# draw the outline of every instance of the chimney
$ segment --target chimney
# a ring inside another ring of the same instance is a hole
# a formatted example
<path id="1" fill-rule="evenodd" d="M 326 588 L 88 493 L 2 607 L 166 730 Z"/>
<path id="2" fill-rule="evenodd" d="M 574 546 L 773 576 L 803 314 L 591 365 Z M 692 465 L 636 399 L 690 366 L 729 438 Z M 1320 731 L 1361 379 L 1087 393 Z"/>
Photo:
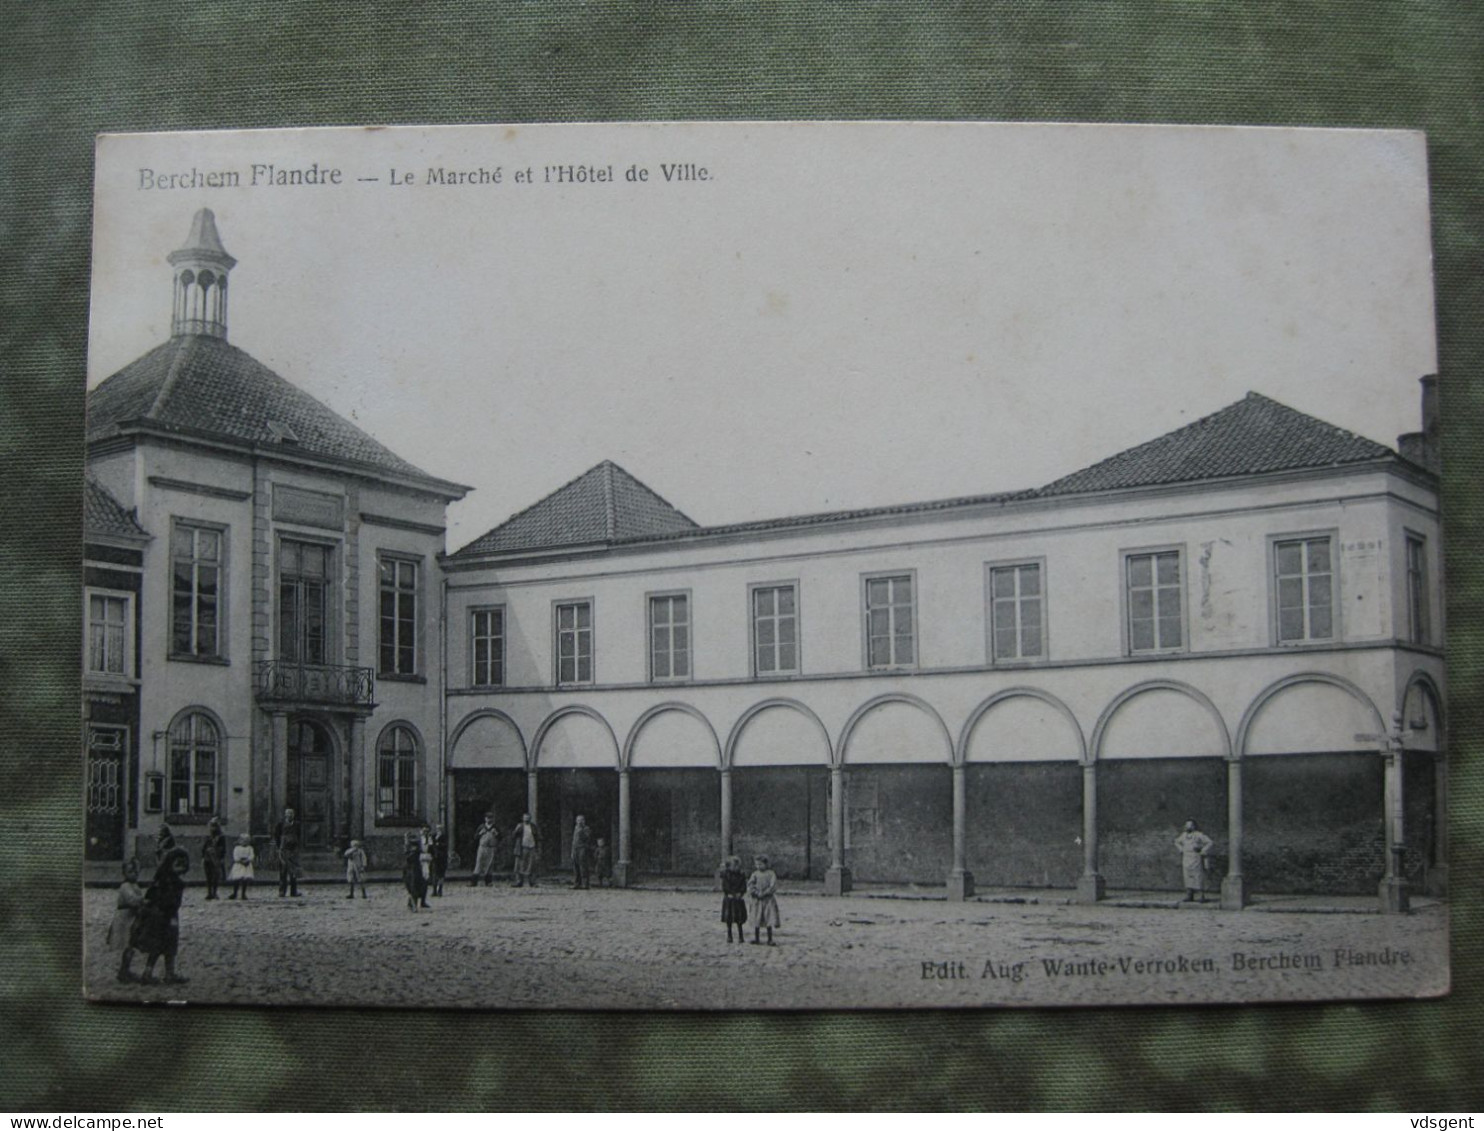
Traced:
<path id="1" fill-rule="evenodd" d="M 1435 474 L 1439 474 L 1441 465 L 1440 422 L 1437 385 L 1438 379 L 1436 375 L 1428 375 L 1419 379 L 1422 387 L 1421 406 L 1422 431 L 1404 434 L 1398 437 L 1398 450 L 1403 457 Z"/>

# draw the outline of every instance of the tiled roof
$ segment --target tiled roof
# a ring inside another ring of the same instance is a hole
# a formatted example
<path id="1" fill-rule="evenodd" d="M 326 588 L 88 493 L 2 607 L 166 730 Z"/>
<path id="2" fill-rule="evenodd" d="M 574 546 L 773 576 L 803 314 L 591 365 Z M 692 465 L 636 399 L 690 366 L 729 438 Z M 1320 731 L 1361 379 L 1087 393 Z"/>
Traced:
<path id="1" fill-rule="evenodd" d="M 88 475 L 85 479 L 84 512 L 84 527 L 86 534 L 133 538 L 148 538 L 147 533 L 138 524 L 132 511 L 128 510 L 92 477 Z"/>
<path id="2" fill-rule="evenodd" d="M 1125 451 L 1062 478 L 1041 489 L 1037 494 L 1049 496 L 1221 479 L 1233 477 L 1358 463 L 1396 457 L 1392 449 L 1290 408 L 1251 391 L 1243 400 L 1147 443 Z"/>
<path id="3" fill-rule="evenodd" d="M 134 420 L 294 452 L 423 479 L 432 478 L 226 340 L 206 335 L 178 334 L 108 378 L 88 395 L 88 442 L 105 438 L 121 425 Z M 298 442 L 282 442 L 287 433 Z"/>
<path id="4" fill-rule="evenodd" d="M 1172 432 L 1059 479 L 1042 488 L 777 518 L 719 526 L 699 527 L 615 465 L 605 462 L 454 554 L 456 560 L 486 554 L 587 544 L 674 539 L 694 534 L 725 536 L 950 510 L 1082 493 L 1225 479 L 1240 476 L 1335 466 L 1399 458 L 1391 449 L 1290 408 L 1257 393 L 1248 393 L 1245 399 Z M 611 527 L 604 524 L 606 498 L 599 486 L 605 468 L 624 484 L 623 490 L 658 505 L 652 523 L 628 522 Z"/>
<path id="5" fill-rule="evenodd" d="M 456 557 L 581 545 L 602 544 L 696 530 L 698 525 L 615 463 L 605 460 L 457 552 Z"/>

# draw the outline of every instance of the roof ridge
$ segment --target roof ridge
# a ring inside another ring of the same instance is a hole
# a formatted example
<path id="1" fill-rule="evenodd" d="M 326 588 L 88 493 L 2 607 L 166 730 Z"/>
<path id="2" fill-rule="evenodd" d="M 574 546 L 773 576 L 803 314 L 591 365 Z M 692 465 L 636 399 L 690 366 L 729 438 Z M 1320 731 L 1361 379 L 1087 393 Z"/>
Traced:
<path id="1" fill-rule="evenodd" d="M 173 392 L 179 377 L 185 366 L 185 360 L 192 340 L 190 336 L 178 336 L 165 343 L 169 346 L 176 346 L 165 377 L 150 407 L 145 414 L 145 419 L 154 419 L 162 411 L 169 396 Z"/>

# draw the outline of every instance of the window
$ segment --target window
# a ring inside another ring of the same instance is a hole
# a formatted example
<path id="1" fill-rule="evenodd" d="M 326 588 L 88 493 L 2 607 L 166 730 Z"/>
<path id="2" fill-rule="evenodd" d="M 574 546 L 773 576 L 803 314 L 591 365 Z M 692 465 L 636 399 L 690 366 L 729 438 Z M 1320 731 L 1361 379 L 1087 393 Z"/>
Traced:
<path id="1" fill-rule="evenodd" d="M 333 549 L 323 544 L 282 539 L 279 546 L 279 660 L 317 665 L 327 663 L 328 626 L 331 600 Z"/>
<path id="2" fill-rule="evenodd" d="M 171 544 L 172 570 L 172 630 L 170 652 L 173 657 L 217 659 L 223 657 L 225 652 L 219 616 L 223 583 L 224 555 L 224 531 L 177 521 L 173 526 Z"/>
<path id="3" fill-rule="evenodd" d="M 132 676 L 132 633 L 131 598 L 130 594 L 112 593 L 89 589 L 87 593 L 87 613 L 86 670 L 88 674 L 122 677 Z"/>
<path id="4" fill-rule="evenodd" d="M 383 731 L 378 743 L 378 768 L 377 815 L 379 819 L 415 819 L 417 815 L 416 771 L 418 748 L 416 735 L 408 726 L 394 725 Z"/>
<path id="5" fill-rule="evenodd" d="M 592 683 L 593 679 L 593 641 L 592 606 L 589 601 L 560 603 L 555 606 L 557 658 L 556 682 L 560 685 Z"/>
<path id="6" fill-rule="evenodd" d="M 690 660 L 691 652 L 689 602 L 687 594 L 652 596 L 649 603 L 650 637 L 650 677 L 655 680 L 689 678 L 691 670 Z"/>
<path id="7" fill-rule="evenodd" d="M 217 725 L 207 714 L 192 711 L 182 716 L 173 724 L 169 733 L 168 813 L 177 816 L 210 816 L 216 812 L 217 776 L 221 739 Z"/>
<path id="8" fill-rule="evenodd" d="M 912 665 L 915 661 L 915 646 L 913 577 L 909 574 L 890 576 L 868 577 L 865 581 L 865 596 L 867 631 L 867 662 L 869 668 L 886 668 Z"/>
<path id="9" fill-rule="evenodd" d="M 1181 555 L 1178 550 L 1126 555 L 1127 617 L 1128 646 L 1131 653 L 1180 649 L 1183 645 L 1183 604 Z"/>
<path id="10" fill-rule="evenodd" d="M 1331 639 L 1333 635 L 1333 585 L 1331 539 L 1327 536 L 1278 541 L 1274 543 L 1277 638 L 1279 644 Z"/>
<path id="11" fill-rule="evenodd" d="M 383 557 L 379 563 L 379 609 L 380 627 L 379 672 L 383 675 L 416 675 L 416 618 L 418 565 L 414 562 Z"/>
<path id="12" fill-rule="evenodd" d="M 1044 637 L 1044 608 L 1041 565 L 1037 563 L 990 567 L 989 585 L 992 658 L 996 661 L 1010 661 L 1042 658 L 1045 654 Z"/>
<path id="13" fill-rule="evenodd" d="M 1412 644 L 1430 644 L 1429 594 L 1427 580 L 1426 542 L 1422 537 L 1408 533 L 1405 544 L 1406 562 L 1407 611 L 1408 615 L 1407 638 Z"/>
<path id="14" fill-rule="evenodd" d="M 756 586 L 752 591 L 752 609 L 755 675 L 797 674 L 800 670 L 798 629 L 797 588 L 793 585 Z"/>
<path id="15" fill-rule="evenodd" d="M 504 666 L 505 648 L 503 608 L 475 609 L 471 615 L 472 663 L 471 682 L 474 686 L 501 686 L 504 682 Z"/>

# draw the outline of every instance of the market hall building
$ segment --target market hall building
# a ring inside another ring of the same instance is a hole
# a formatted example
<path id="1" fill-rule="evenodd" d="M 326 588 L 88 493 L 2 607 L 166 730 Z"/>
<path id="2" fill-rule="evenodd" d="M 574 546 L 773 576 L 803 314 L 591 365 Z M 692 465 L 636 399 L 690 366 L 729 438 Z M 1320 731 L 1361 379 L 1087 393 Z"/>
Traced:
<path id="1" fill-rule="evenodd" d="M 1446 887 L 1444 702 L 1435 379 L 1423 379 L 1423 428 L 1394 451 L 1255 394 L 1167 435 L 1033 490 L 721 526 L 700 526 L 615 464 L 605 461 L 453 554 L 441 555 L 444 507 L 467 489 L 424 474 L 225 343 L 225 253 L 206 213 L 174 263 L 178 319 L 174 338 L 91 394 L 89 471 L 145 537 L 139 607 L 137 775 L 125 783 L 127 825 L 148 831 L 152 812 L 264 833 L 285 802 L 313 808 L 324 845 L 359 834 L 380 862 L 407 823 L 442 821 L 466 860 L 484 812 L 508 831 L 526 810 L 537 817 L 546 867 L 565 868 L 577 814 L 611 845 L 618 882 L 713 873 L 724 853 L 768 854 L 781 874 L 843 892 L 860 883 L 920 884 L 962 899 L 978 888 L 1063 887 L 1090 901 L 1110 889 L 1180 889 L 1176 833 L 1191 818 L 1216 842 L 1213 884 L 1228 907 L 1254 892 L 1381 893 L 1383 906 Z M 206 598 L 216 600 L 216 653 L 193 656 Z M 203 577 L 202 529 L 225 561 L 214 595 Z"/>

